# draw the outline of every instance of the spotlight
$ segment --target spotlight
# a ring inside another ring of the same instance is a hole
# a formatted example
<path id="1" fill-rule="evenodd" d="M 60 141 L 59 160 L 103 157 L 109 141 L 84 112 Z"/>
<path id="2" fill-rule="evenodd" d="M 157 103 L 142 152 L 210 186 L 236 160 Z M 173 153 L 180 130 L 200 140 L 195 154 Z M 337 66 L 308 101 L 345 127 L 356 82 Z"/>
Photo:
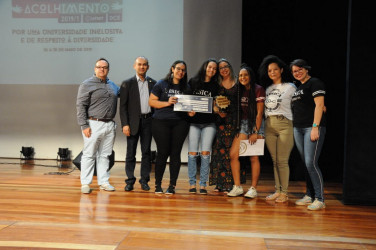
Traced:
<path id="1" fill-rule="evenodd" d="M 24 158 L 20 157 L 21 159 L 28 160 L 33 159 L 34 152 L 34 148 L 32 147 L 22 147 L 21 151 L 20 152 L 22 157 L 23 154 Z"/>
<path id="2" fill-rule="evenodd" d="M 58 157 L 57 155 L 57 160 L 63 161 L 67 161 L 70 160 L 70 152 L 68 148 L 59 148 L 57 153 Z"/>

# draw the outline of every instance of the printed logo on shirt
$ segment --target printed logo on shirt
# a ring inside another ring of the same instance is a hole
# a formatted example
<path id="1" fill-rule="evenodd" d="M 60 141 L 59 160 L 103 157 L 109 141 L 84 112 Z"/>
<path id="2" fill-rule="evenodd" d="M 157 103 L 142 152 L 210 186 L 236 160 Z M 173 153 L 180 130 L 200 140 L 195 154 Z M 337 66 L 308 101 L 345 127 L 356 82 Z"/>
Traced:
<path id="1" fill-rule="evenodd" d="M 243 97 L 245 96 L 241 97 L 241 106 L 248 106 L 248 97 Z"/>
<path id="2" fill-rule="evenodd" d="M 294 96 L 303 95 L 304 93 L 303 88 L 302 90 L 298 90 L 292 95 Z"/>
<path id="3" fill-rule="evenodd" d="M 181 94 L 179 90 L 171 89 L 167 89 L 169 90 L 165 89 L 165 91 L 168 96 L 169 97 L 179 94 Z"/>
<path id="4" fill-rule="evenodd" d="M 301 97 L 304 93 L 303 89 L 299 90 L 298 90 L 295 92 L 294 93 L 292 97 L 292 101 L 294 102 L 294 101 L 302 99 L 301 98 Z"/>
<path id="5" fill-rule="evenodd" d="M 211 97 L 211 92 L 207 90 L 196 90 L 195 92 L 194 90 L 194 95 L 199 95 L 204 96 Z"/>
<path id="6" fill-rule="evenodd" d="M 266 98 L 265 105 L 266 110 L 270 112 L 278 110 L 280 106 L 282 101 L 281 97 L 283 93 L 278 89 L 273 89 L 272 91 L 268 93 Z"/>

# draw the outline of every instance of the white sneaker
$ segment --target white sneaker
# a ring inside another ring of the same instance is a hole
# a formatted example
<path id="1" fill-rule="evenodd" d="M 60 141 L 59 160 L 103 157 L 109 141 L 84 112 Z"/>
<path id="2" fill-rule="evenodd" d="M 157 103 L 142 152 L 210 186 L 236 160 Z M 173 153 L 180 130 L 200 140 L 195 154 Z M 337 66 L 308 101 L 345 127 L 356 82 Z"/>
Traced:
<path id="1" fill-rule="evenodd" d="M 111 185 L 108 183 L 106 184 L 104 184 L 100 186 L 100 189 L 107 191 L 115 191 L 115 188 Z"/>
<path id="2" fill-rule="evenodd" d="M 233 185 L 233 188 L 227 195 L 231 197 L 235 197 L 238 196 L 243 195 L 244 192 L 242 187 L 240 186 Z"/>
<path id="3" fill-rule="evenodd" d="M 312 203 L 312 198 L 307 195 L 304 196 L 304 197 L 300 199 L 295 202 L 296 205 L 300 205 L 303 206 L 308 205 Z"/>
<path id="4" fill-rule="evenodd" d="M 248 191 L 244 196 L 244 197 L 249 198 L 253 198 L 257 197 L 257 193 L 256 189 L 252 186 L 251 186 Z"/>
<path id="5" fill-rule="evenodd" d="M 86 184 L 85 184 L 81 186 L 81 192 L 85 194 L 89 194 L 91 191 L 90 186 Z"/>
<path id="6" fill-rule="evenodd" d="M 312 211 L 324 209 L 326 207 L 325 203 L 320 201 L 317 199 L 315 199 L 313 203 L 307 207 L 308 210 L 312 210 Z"/>

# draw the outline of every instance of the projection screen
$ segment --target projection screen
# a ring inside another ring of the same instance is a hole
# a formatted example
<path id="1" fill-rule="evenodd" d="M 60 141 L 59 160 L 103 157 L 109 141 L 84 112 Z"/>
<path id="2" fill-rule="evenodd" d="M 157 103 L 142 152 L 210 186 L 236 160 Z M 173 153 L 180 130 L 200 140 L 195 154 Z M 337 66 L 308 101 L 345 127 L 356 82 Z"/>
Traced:
<path id="1" fill-rule="evenodd" d="M 198 70 L 203 61 L 211 57 L 217 58 L 226 57 L 237 70 L 241 63 L 241 36 L 242 0 L 60 0 L 1 0 L 0 5 L 0 28 L 1 36 L 0 51 L 1 55 L 0 66 L 1 70 L 0 79 L 0 157 L 20 157 L 21 146 L 31 146 L 35 148 L 35 158 L 46 159 L 54 159 L 59 148 L 69 148 L 73 158 L 81 152 L 83 143 L 81 132 L 77 123 L 75 102 L 79 84 L 93 74 L 95 61 L 102 56 L 110 61 L 109 78 L 119 85 L 126 79 L 134 76 L 133 62 L 137 56 L 146 56 L 150 63 L 149 76 L 158 80 L 166 75 L 173 61 L 180 59 L 186 60 L 188 68 L 188 78 L 192 77 Z M 119 113 L 115 118 L 118 127 L 114 148 L 116 160 L 125 161 L 126 137 L 122 134 Z M 187 160 L 186 142 L 182 152 L 182 162 Z M 157 149 L 153 141 L 152 150 Z M 138 151 L 137 160 L 141 159 Z"/>

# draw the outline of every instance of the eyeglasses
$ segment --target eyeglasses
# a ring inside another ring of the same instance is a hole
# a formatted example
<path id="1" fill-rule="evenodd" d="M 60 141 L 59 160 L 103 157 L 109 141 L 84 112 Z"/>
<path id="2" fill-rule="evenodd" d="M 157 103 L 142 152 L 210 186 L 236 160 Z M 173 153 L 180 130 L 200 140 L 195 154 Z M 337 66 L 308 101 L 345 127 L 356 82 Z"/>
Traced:
<path id="1" fill-rule="evenodd" d="M 100 69 L 107 70 L 108 68 L 108 66 L 102 66 L 104 67 L 99 66 L 95 66 L 96 69 Z"/>
<path id="2" fill-rule="evenodd" d="M 227 66 L 219 67 L 219 69 L 220 71 L 230 67 L 229 65 L 225 65 Z"/>
<path id="3" fill-rule="evenodd" d="M 295 75 L 295 74 L 303 72 L 304 68 L 299 68 L 298 70 L 292 71 L 292 74 Z"/>

